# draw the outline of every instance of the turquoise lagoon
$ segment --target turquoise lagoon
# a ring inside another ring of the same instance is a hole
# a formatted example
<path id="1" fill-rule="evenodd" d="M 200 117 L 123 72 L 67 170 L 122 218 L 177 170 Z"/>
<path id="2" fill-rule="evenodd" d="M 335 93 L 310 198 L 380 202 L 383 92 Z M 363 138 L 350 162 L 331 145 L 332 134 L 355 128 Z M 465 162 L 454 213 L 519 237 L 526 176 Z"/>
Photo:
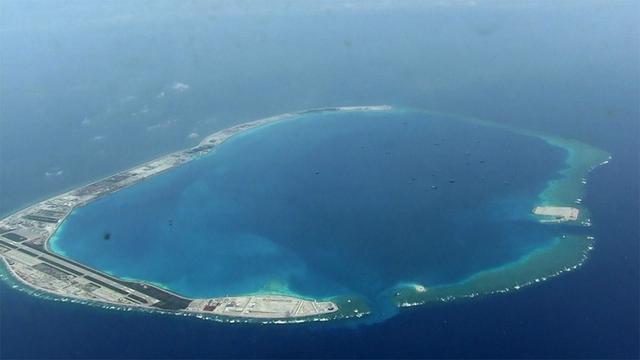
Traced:
<path id="1" fill-rule="evenodd" d="M 540 224 L 530 210 L 542 201 L 550 204 L 551 188 L 575 182 L 590 169 L 572 167 L 572 153 L 581 149 L 559 140 L 449 115 L 404 109 L 380 112 L 371 111 L 310 113 L 244 132 L 231 138 L 208 155 L 73 211 L 48 244 L 53 251 L 119 277 L 149 281 L 189 297 L 209 297 L 255 293 L 284 293 L 307 297 L 358 296 L 376 311 L 394 302 L 407 304 L 485 293 L 533 282 L 581 262 L 588 247 L 583 227 Z M 582 161 L 590 166 L 605 155 L 599 152 Z M 430 291 L 419 293 L 410 284 L 424 284 Z"/>

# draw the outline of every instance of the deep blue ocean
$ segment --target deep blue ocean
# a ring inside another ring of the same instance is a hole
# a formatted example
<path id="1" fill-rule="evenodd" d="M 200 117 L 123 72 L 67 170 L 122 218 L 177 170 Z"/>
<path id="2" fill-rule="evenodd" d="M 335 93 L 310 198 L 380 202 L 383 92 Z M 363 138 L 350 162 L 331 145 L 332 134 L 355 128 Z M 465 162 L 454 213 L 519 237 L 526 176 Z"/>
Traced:
<path id="1" fill-rule="evenodd" d="M 596 243 L 588 261 L 578 270 L 517 292 L 404 310 L 390 319 L 370 324 L 329 323 L 276 326 L 219 323 L 167 315 L 116 311 L 37 298 L 0 283 L 0 357 L 7 358 L 297 357 L 507 357 L 638 358 L 639 352 L 639 207 L 640 57 L 637 46 L 640 7 L 636 2 L 524 3 L 511 6 L 497 3 L 438 6 L 403 3 L 398 8 L 379 6 L 342 7 L 331 2 L 310 10 L 301 5 L 273 5 L 253 11 L 249 5 L 227 7 L 195 2 L 179 6 L 172 2 L 141 4 L 72 2 L 53 9 L 47 2 L 33 2 L 26 6 L 9 1 L 0 3 L 0 213 L 5 214 L 27 204 L 175 150 L 196 144 L 202 136 L 233 124 L 288 111 L 326 106 L 387 103 L 475 116 L 521 128 L 529 128 L 586 142 L 611 152 L 613 160 L 590 174 L 584 204 L 590 209 Z M 299 175 L 316 185 L 327 170 L 319 157 Z M 450 267 L 434 281 L 454 279 L 475 268 Z M 548 178 L 549 163 L 533 165 L 524 171 L 540 174 L 530 185 Z M 389 282 L 403 274 L 403 269 L 393 269 Z M 422 181 L 426 173 L 404 177 Z M 558 154 L 541 145 L 556 162 Z M 247 136 L 232 141 L 268 138 Z M 180 228 L 180 214 L 171 214 Z M 363 259 L 378 264 L 386 259 Z M 338 285 L 328 282 L 326 292 Z M 414 272 L 409 262 L 406 274 Z"/>

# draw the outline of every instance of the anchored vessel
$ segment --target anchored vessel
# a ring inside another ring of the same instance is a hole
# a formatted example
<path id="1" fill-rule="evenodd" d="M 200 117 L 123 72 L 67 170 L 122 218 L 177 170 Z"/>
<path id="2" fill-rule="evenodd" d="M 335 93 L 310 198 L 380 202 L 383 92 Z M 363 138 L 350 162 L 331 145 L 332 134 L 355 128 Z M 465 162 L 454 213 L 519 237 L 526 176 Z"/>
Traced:
<path id="1" fill-rule="evenodd" d="M 334 301 L 321 301 L 281 295 L 262 294 L 249 296 L 230 296 L 207 299 L 190 299 L 154 285 L 142 282 L 123 280 L 79 263 L 50 251 L 47 242 L 67 216 L 76 208 L 83 206 L 99 198 L 135 184 L 205 155 L 234 135 L 263 125 L 313 112 L 364 111 L 389 110 L 389 106 L 366 106 L 323 108 L 283 114 L 246 123 L 217 132 L 207 137 L 195 147 L 172 153 L 30 206 L 0 220 L 0 257 L 15 278 L 33 288 L 64 297 L 108 304 L 236 318 L 267 319 L 293 319 L 331 317 L 346 317 L 341 308 Z M 364 314 L 356 310 L 349 309 L 353 314 Z"/>

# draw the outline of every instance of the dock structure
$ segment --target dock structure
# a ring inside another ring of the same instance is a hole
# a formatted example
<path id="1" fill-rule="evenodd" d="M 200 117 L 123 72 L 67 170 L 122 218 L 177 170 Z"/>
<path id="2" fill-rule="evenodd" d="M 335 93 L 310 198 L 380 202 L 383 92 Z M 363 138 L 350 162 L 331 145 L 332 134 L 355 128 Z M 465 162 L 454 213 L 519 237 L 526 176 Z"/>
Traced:
<path id="1" fill-rule="evenodd" d="M 123 280 L 50 251 L 47 242 L 64 220 L 74 209 L 205 155 L 234 135 L 267 124 L 314 112 L 388 111 L 392 107 L 385 105 L 325 108 L 288 113 L 257 120 L 219 131 L 203 139 L 197 146 L 169 154 L 24 208 L 0 220 L 0 258 L 14 277 L 26 286 L 63 297 L 108 304 L 233 317 L 264 319 L 277 319 L 315 317 L 339 311 L 338 305 L 330 301 L 318 301 L 282 295 L 233 296 L 209 299 L 191 299 L 148 283 Z"/>

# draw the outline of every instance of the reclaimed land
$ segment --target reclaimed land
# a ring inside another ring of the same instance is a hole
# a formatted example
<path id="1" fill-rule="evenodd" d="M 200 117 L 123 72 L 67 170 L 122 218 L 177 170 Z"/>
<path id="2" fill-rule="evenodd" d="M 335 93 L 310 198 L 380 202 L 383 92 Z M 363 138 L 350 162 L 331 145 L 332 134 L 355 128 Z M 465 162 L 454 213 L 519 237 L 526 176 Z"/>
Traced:
<path id="1" fill-rule="evenodd" d="M 0 220 L 0 258 L 8 271 L 5 280 L 17 280 L 22 286 L 48 296 L 117 308 L 130 309 L 135 308 L 177 313 L 211 319 L 227 321 L 249 321 L 284 322 L 317 321 L 363 316 L 369 312 L 367 305 L 356 299 L 336 297 L 330 300 L 322 300 L 275 294 L 254 294 L 205 299 L 191 299 L 150 283 L 123 280 L 55 253 L 49 249 L 48 242 L 65 219 L 73 210 L 105 196 L 208 154 L 231 137 L 245 131 L 286 119 L 298 117 L 308 113 L 329 112 L 384 111 L 392 108 L 383 105 L 324 108 L 287 113 L 242 124 L 219 131 L 207 137 L 195 147 L 172 153 L 29 206 Z"/>

